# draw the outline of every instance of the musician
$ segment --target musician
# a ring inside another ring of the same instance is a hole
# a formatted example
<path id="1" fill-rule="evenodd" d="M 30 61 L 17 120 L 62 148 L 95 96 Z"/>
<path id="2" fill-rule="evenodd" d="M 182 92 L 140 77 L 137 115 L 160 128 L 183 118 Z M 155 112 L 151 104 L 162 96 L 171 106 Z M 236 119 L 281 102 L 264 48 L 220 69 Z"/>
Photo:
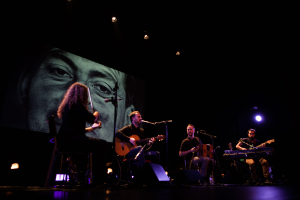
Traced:
<path id="1" fill-rule="evenodd" d="M 136 135 L 141 139 L 144 139 L 145 137 L 144 129 L 139 127 L 142 122 L 142 118 L 141 114 L 137 111 L 133 111 L 129 116 L 131 121 L 131 124 L 124 127 L 116 132 L 116 137 L 120 139 L 122 141 L 130 143 L 136 147 L 129 151 L 128 155 L 127 155 L 129 159 L 131 158 L 135 158 L 138 153 L 140 152 L 140 153 L 137 159 L 138 160 L 137 164 L 137 168 L 138 170 L 144 165 L 145 161 L 144 154 L 144 150 L 141 151 L 142 147 L 141 145 L 137 146 L 135 138 L 129 136 Z M 150 139 L 149 144 L 151 144 L 155 141 L 154 137 Z"/>
<path id="2" fill-rule="evenodd" d="M 208 167 L 210 160 L 210 158 L 208 157 L 198 156 L 194 153 L 198 151 L 197 146 L 202 144 L 201 140 L 197 137 L 194 136 L 195 130 L 195 129 L 194 125 L 190 124 L 187 127 L 187 133 L 188 137 L 182 141 L 179 153 L 180 158 L 181 157 L 185 156 L 185 158 L 187 162 L 186 164 L 188 169 L 192 161 L 192 164 L 197 164 L 200 166 L 201 164 L 201 169 L 200 173 L 201 175 L 208 184 Z"/>
<path id="3" fill-rule="evenodd" d="M 236 148 L 240 150 L 244 150 L 251 149 L 251 148 L 259 146 L 258 148 L 266 147 L 266 143 L 264 143 L 262 144 L 259 140 L 255 139 L 256 131 L 253 129 L 249 129 L 248 132 L 248 137 L 246 138 L 241 139 L 236 146 Z M 270 182 L 269 167 L 268 162 L 267 160 L 263 158 L 259 158 L 258 162 L 262 165 L 263 175 L 265 179 L 265 182 L 268 183 Z M 252 159 L 246 159 L 246 163 L 248 164 L 251 171 L 252 172 L 251 175 L 254 182 L 258 182 L 258 177 L 256 171 L 256 164 L 254 160 Z"/>
<path id="4" fill-rule="evenodd" d="M 93 114 L 88 111 L 88 90 L 86 86 L 78 82 L 72 84 L 66 92 L 57 112 L 58 117 L 63 121 L 58 132 L 58 142 L 59 148 L 63 148 L 68 150 L 82 152 L 93 153 L 93 184 L 97 185 L 101 184 L 101 178 L 100 169 L 102 169 L 108 148 L 108 143 L 104 140 L 95 138 L 87 137 L 85 133 L 95 130 L 101 126 L 101 122 L 98 121 L 99 117 L 99 112 L 94 112 Z M 87 122 L 94 124 L 90 127 L 85 127 Z M 76 166 L 81 165 L 78 162 Z"/>

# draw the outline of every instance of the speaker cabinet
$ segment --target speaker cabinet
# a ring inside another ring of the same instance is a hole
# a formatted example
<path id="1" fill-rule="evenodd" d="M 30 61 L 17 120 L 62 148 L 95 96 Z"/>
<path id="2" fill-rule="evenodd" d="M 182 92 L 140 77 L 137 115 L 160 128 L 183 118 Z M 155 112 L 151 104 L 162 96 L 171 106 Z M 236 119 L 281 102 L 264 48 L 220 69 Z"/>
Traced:
<path id="1" fill-rule="evenodd" d="M 185 170 L 180 170 L 176 176 L 174 178 L 174 182 L 177 183 L 188 185 L 195 184 L 204 183 L 204 179 L 203 178 L 198 170 L 189 170 L 183 169 Z"/>
<path id="2" fill-rule="evenodd" d="M 142 168 L 137 172 L 133 179 L 134 184 L 135 183 L 147 185 L 153 185 L 162 183 L 166 183 L 170 181 L 170 179 L 165 173 L 165 171 L 161 165 L 153 163 L 146 162 Z"/>

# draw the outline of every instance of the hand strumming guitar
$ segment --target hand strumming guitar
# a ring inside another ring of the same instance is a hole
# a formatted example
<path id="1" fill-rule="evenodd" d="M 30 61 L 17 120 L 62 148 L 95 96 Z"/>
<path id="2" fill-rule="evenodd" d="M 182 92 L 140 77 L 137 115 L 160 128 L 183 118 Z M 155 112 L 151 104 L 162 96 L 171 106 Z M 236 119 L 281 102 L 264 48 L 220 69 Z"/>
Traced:
<path id="1" fill-rule="evenodd" d="M 137 140 L 134 138 L 130 138 L 130 143 L 135 146 L 137 145 L 135 141 Z"/>

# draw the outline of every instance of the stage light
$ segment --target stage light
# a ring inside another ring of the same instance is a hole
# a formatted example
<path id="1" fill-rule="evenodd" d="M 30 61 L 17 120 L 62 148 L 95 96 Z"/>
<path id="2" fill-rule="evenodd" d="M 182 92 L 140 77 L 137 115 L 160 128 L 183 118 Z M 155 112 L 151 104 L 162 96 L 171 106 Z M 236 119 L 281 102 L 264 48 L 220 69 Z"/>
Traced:
<path id="1" fill-rule="evenodd" d="M 19 164 L 18 163 L 14 163 L 11 165 L 11 169 L 19 169 Z"/>
<path id="2" fill-rule="evenodd" d="M 263 118 L 259 115 L 256 115 L 255 117 L 256 121 L 260 122 L 262 119 Z"/>
<path id="3" fill-rule="evenodd" d="M 150 39 L 149 38 L 149 37 L 146 33 L 144 36 L 145 41 L 146 40 Z"/>
<path id="4" fill-rule="evenodd" d="M 180 54 L 179 50 L 178 52 L 177 50 L 176 55 L 179 56 Z"/>
<path id="5" fill-rule="evenodd" d="M 112 17 L 112 22 L 117 22 L 117 18 L 116 17 Z"/>
<path id="6" fill-rule="evenodd" d="M 112 168 L 107 168 L 107 174 L 109 174 L 113 172 Z"/>

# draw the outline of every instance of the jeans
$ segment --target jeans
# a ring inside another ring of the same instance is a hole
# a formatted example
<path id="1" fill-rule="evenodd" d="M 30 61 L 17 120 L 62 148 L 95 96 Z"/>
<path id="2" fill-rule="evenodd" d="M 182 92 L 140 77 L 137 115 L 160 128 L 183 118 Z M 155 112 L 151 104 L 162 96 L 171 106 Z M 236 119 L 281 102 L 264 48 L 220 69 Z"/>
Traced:
<path id="1" fill-rule="evenodd" d="M 139 156 L 137 158 L 137 169 L 139 170 L 145 163 L 144 150 L 141 151 L 142 147 L 143 146 L 137 146 L 128 153 L 128 159 L 133 158 L 135 158 L 138 153 L 140 152 Z"/>
<path id="2" fill-rule="evenodd" d="M 207 177 L 207 173 L 208 167 L 210 160 L 210 158 L 206 157 L 202 157 L 203 156 L 199 157 L 194 157 L 193 160 L 193 164 L 198 164 L 199 166 L 201 165 L 200 173 L 202 177 Z"/>

